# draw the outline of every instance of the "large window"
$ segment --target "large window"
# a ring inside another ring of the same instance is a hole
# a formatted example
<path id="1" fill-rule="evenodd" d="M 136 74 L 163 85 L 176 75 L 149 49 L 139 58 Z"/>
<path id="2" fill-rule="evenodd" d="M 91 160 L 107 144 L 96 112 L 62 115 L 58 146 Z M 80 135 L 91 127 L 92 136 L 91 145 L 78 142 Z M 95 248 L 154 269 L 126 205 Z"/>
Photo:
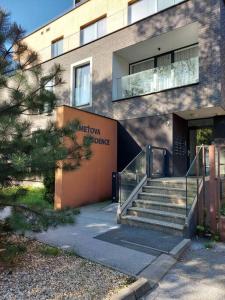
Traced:
<path id="1" fill-rule="evenodd" d="M 117 79 L 116 84 L 116 97 L 114 96 L 115 100 L 148 94 L 165 90 L 198 83 L 199 81 L 199 55 L 198 44 L 175 50 L 138 62 L 134 63 L 130 65 L 130 74 Z"/>
<path id="2" fill-rule="evenodd" d="M 53 58 L 60 55 L 61 54 L 63 54 L 63 37 L 60 38 L 54 41 L 52 41 L 51 50 L 51 57 Z"/>
<path id="3" fill-rule="evenodd" d="M 72 105 L 77 107 L 82 106 L 86 106 L 91 104 L 91 72 L 90 63 L 86 63 L 88 64 L 78 66 L 73 68 L 74 88 Z"/>
<path id="4" fill-rule="evenodd" d="M 130 24 L 135 22 L 146 17 L 154 14 L 155 13 L 165 9 L 181 2 L 185 0 L 137 0 L 139 1 L 134 1 L 129 5 L 128 10 L 128 23 Z"/>
<path id="5" fill-rule="evenodd" d="M 103 17 L 97 21 L 87 26 L 82 27 L 81 30 L 80 37 L 80 41 L 81 45 L 88 43 L 101 37 L 105 35 L 106 35 L 107 31 L 106 27 L 107 27 L 106 17 Z"/>
<path id="6" fill-rule="evenodd" d="M 137 62 L 130 65 L 130 74 L 133 74 L 147 70 L 148 70 L 159 67 L 167 67 L 171 65 L 173 63 L 177 62 L 190 60 L 191 58 L 198 57 L 199 53 L 199 49 L 197 44 L 192 46 L 186 47 L 181 49 L 172 51 L 168 53 L 156 56 L 152 58 Z"/>

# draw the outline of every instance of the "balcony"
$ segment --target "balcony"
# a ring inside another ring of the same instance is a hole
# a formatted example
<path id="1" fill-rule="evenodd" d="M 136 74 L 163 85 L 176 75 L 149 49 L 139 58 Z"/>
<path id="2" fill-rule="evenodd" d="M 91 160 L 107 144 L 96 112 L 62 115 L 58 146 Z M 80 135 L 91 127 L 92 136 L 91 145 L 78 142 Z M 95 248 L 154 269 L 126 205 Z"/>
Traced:
<path id="1" fill-rule="evenodd" d="M 130 75 L 115 79 L 116 88 L 116 92 L 114 96 L 114 100 L 124 99 L 158 92 L 169 89 L 176 88 L 192 84 L 199 83 L 199 57 L 194 57 L 189 59 L 176 62 L 166 66 L 160 67 L 155 68 L 140 72 Z"/>

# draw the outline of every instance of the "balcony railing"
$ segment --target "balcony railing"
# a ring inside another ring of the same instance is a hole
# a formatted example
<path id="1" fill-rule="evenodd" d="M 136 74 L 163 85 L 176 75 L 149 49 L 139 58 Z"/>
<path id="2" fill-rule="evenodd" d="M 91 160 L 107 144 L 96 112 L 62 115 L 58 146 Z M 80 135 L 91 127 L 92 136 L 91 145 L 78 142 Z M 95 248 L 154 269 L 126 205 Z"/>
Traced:
<path id="1" fill-rule="evenodd" d="M 114 96 L 114 100 L 122 99 L 132 97 L 153 93 L 169 89 L 183 86 L 198 83 L 199 79 L 199 60 L 198 56 L 193 58 L 173 63 L 169 65 L 155 68 L 119 78 L 117 78 L 114 82 L 116 85 L 116 91 Z"/>

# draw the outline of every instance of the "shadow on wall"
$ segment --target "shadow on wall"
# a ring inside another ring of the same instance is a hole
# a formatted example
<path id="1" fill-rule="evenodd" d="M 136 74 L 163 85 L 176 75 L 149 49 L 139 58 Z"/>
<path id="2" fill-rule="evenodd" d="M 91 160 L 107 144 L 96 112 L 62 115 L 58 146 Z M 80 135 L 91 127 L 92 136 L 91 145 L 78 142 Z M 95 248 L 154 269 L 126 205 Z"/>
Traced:
<path id="1" fill-rule="evenodd" d="M 117 132 L 118 140 L 117 148 L 118 154 L 118 158 L 117 162 L 118 172 L 120 172 L 132 161 L 134 157 L 138 155 L 138 154 L 142 149 L 135 140 L 132 136 L 123 126 L 123 125 L 118 122 Z"/>

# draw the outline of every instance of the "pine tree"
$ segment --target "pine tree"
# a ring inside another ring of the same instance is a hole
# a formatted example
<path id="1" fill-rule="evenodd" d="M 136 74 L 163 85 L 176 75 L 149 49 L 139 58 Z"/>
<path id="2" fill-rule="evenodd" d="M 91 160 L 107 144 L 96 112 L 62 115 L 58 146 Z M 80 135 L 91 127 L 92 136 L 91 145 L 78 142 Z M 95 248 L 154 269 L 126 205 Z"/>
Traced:
<path id="1" fill-rule="evenodd" d="M 37 176 L 43 177 L 52 172 L 57 168 L 73 169 L 79 167 L 83 159 L 89 159 L 91 155 L 90 144 L 91 139 L 85 138 L 81 144 L 77 143 L 76 132 L 79 125 L 79 121 L 75 120 L 69 124 L 64 128 L 58 129 L 54 123 L 49 121 L 44 129 L 35 129 L 35 118 L 46 115 L 50 115 L 58 105 L 59 100 L 52 90 L 46 89 L 46 86 L 61 86 L 63 83 L 61 79 L 62 71 L 60 65 L 56 65 L 49 71 L 47 75 L 43 73 L 42 67 L 39 63 L 38 54 L 33 51 L 23 42 L 24 32 L 22 28 L 14 23 L 10 22 L 10 15 L 0 8 L 0 207 L 10 206 L 14 207 L 18 216 L 22 216 L 27 222 L 25 226 L 32 224 L 43 224 L 47 225 L 55 223 L 55 218 L 49 215 L 47 219 L 40 210 L 22 205 L 17 202 L 17 197 L 4 197 L 1 192 L 3 188 L 29 178 L 31 180 Z M 65 138 L 70 140 L 70 148 L 65 147 L 64 142 Z"/>

